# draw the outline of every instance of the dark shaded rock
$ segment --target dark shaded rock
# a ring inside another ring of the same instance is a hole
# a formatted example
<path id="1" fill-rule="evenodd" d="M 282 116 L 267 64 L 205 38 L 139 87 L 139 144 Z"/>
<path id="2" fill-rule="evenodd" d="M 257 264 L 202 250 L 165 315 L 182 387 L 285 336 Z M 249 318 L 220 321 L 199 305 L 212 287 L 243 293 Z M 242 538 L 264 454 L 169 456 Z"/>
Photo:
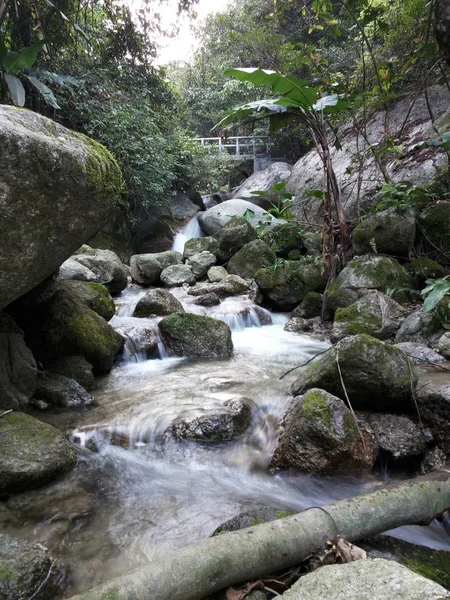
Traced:
<path id="1" fill-rule="evenodd" d="M 436 279 L 444 277 L 446 273 L 445 269 L 435 261 L 425 257 L 421 257 L 411 261 L 410 265 L 410 269 L 413 274 L 418 285 L 424 286 L 426 279 Z"/>
<path id="2" fill-rule="evenodd" d="M 179 264 L 181 265 L 174 265 L 167 267 L 161 272 L 160 277 L 161 281 L 165 286 L 170 287 L 179 287 L 184 284 L 193 285 L 196 283 L 196 279 L 192 270 L 189 265 Z"/>
<path id="3" fill-rule="evenodd" d="M 450 385 L 440 386 L 428 384 L 425 387 L 419 388 L 416 394 L 419 412 L 424 423 L 430 429 L 437 444 L 449 457 L 450 455 Z"/>
<path id="4" fill-rule="evenodd" d="M 400 213 L 394 207 L 389 209 L 372 214 L 363 220 L 353 231 L 353 246 L 356 254 L 368 254 L 374 251 L 378 253 L 396 256 L 403 256 L 407 257 L 413 247 L 416 233 L 416 227 L 415 214 L 413 210 L 407 211 Z"/>
<path id="5" fill-rule="evenodd" d="M 242 247 L 237 253 L 232 256 L 227 265 L 227 269 L 230 274 L 234 274 L 246 279 L 254 278 L 256 272 L 260 269 L 269 266 L 275 262 L 275 254 L 271 248 L 262 240 L 255 239 Z"/>
<path id="6" fill-rule="evenodd" d="M 194 301 L 194 304 L 201 306 L 209 307 L 210 306 L 215 306 L 220 304 L 220 300 L 219 296 L 215 293 L 214 292 L 210 292 L 199 297 Z"/>
<path id="7" fill-rule="evenodd" d="M 16 491 L 37 487 L 66 472 L 73 468 L 77 460 L 77 454 L 70 444 L 57 429 L 23 413 L 14 412 L 3 416 L 0 420 L 0 455 L 2 459 L 0 463 L 0 491 Z"/>
<path id="8" fill-rule="evenodd" d="M 185 243 L 183 255 L 185 259 L 187 259 L 196 254 L 206 251 L 212 254 L 217 258 L 219 244 L 217 239 L 211 236 L 206 236 L 208 237 L 192 238 Z"/>
<path id="9" fill-rule="evenodd" d="M 256 231 L 245 217 L 236 217 L 231 218 L 222 228 L 218 236 L 219 246 L 218 257 L 220 261 L 227 261 L 246 244 L 258 238 Z"/>
<path id="10" fill-rule="evenodd" d="M 154 329 L 133 327 L 135 328 L 122 328 L 120 331 L 123 336 L 125 336 L 126 340 L 124 351 L 124 358 L 129 361 L 130 358 L 138 361 L 143 359 L 146 360 L 158 357 L 158 348 L 159 340 L 157 333 Z"/>
<path id="11" fill-rule="evenodd" d="M 98 283 L 79 281 L 65 281 L 64 285 L 70 290 L 91 309 L 107 321 L 108 321 L 115 315 L 116 307 L 114 302 L 107 287 Z"/>
<path id="12" fill-rule="evenodd" d="M 302 242 L 304 247 L 308 253 L 322 252 L 322 234 L 317 232 L 304 232 L 302 238 Z"/>
<path id="13" fill-rule="evenodd" d="M 70 379 L 65 376 L 52 373 L 45 373 L 39 372 L 38 381 L 35 393 L 35 397 L 40 400 L 43 400 L 49 404 L 60 407 L 71 408 L 84 406 L 93 402 L 93 399 L 79 383 L 73 379 Z"/>
<path id="14" fill-rule="evenodd" d="M 305 296 L 301 302 L 291 313 L 291 317 L 298 317 L 308 319 L 320 316 L 322 311 L 322 295 L 318 292 L 308 292 Z"/>
<path id="15" fill-rule="evenodd" d="M 295 223 L 290 222 L 277 225 L 272 228 L 267 230 L 261 235 L 261 239 L 269 245 L 277 255 L 282 257 L 287 258 L 290 252 L 294 250 L 300 251 L 303 245 L 302 242 L 303 230 Z"/>
<path id="16" fill-rule="evenodd" d="M 77 262 L 94 273 L 96 282 L 105 285 L 111 294 L 119 294 L 127 285 L 128 271 L 119 258 L 116 253 L 110 250 L 93 248 L 87 245 L 83 245 L 70 259 L 71 262 Z M 63 264 L 58 276 L 63 279 L 71 272 Z M 75 276 L 70 278 L 76 279 Z"/>
<path id="17" fill-rule="evenodd" d="M 130 260 L 131 275 L 133 280 L 140 285 L 145 286 L 149 286 L 158 284 L 160 280 L 160 275 L 163 270 L 169 266 L 174 265 L 178 265 L 183 263 L 183 257 L 179 252 L 173 251 L 160 252 L 162 253 L 133 255 Z"/>
<path id="18" fill-rule="evenodd" d="M 227 358 L 231 356 L 233 349 L 230 329 L 224 322 L 208 317 L 185 313 L 166 317 L 158 324 L 165 345 L 170 354 L 180 356 L 211 358 Z"/>
<path id="19" fill-rule="evenodd" d="M 416 242 L 417 245 L 421 246 L 423 250 L 436 254 L 445 254 L 450 252 L 450 201 L 440 201 L 427 207 L 418 217 L 418 232 Z"/>
<path id="20" fill-rule="evenodd" d="M 95 389 L 96 385 L 95 379 L 93 375 L 93 369 L 91 364 L 82 356 L 78 355 L 79 356 L 66 356 L 52 361 L 46 365 L 46 370 L 51 373 L 62 375 L 77 382 L 86 390 L 90 390 Z"/>
<path id="21" fill-rule="evenodd" d="M 411 419 L 405 416 L 389 414 L 370 413 L 372 414 L 358 415 L 359 421 L 368 425 L 368 431 L 372 436 L 376 446 L 388 454 L 390 458 L 397 459 L 416 456 L 424 453 L 427 445 L 427 441 L 420 427 L 415 424 Z"/>
<path id="22" fill-rule="evenodd" d="M 162 316 L 166 316 L 175 313 L 184 312 L 184 309 L 182 305 L 168 290 L 160 289 L 153 289 L 146 293 L 146 295 L 138 301 L 134 311 L 133 316 L 138 317 L 150 317 L 151 315 Z"/>
<path id="23" fill-rule="evenodd" d="M 291 391 L 294 396 L 304 394 L 308 389 L 319 388 L 344 399 L 345 397 L 337 364 L 338 359 L 343 381 L 353 407 L 380 412 L 384 411 L 397 412 L 409 407 L 411 403 L 412 390 L 417 386 L 418 377 L 413 364 L 403 352 L 394 346 L 387 344 L 367 335 L 354 335 L 342 340 L 301 370 L 299 376 L 292 385 Z"/>
<path id="24" fill-rule="evenodd" d="M 416 311 L 409 315 L 402 323 L 395 337 L 395 343 L 406 342 L 411 342 L 429 346 L 433 346 L 437 344 L 444 331 L 439 320 L 431 312 Z"/>
<path id="25" fill-rule="evenodd" d="M 446 332 L 440 337 L 438 342 L 436 346 L 437 351 L 441 354 L 447 359 L 450 360 L 450 333 Z"/>
<path id="26" fill-rule="evenodd" d="M 33 355 L 25 343 L 22 331 L 8 314 L 0 311 L 0 409 L 16 409 L 26 407 L 35 390 L 37 381 L 37 367 Z"/>

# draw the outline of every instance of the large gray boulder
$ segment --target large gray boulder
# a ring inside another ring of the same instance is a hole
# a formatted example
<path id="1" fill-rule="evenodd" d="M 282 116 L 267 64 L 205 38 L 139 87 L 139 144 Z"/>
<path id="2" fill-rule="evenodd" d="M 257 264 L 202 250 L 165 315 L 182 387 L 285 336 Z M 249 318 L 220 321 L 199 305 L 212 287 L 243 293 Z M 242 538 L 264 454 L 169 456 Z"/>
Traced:
<path id="1" fill-rule="evenodd" d="M 43 373 L 39 373 L 38 381 L 35 393 L 35 398 L 52 405 L 67 408 L 74 408 L 86 406 L 93 402 L 93 397 L 76 381 L 63 375 L 52 373 Z"/>
<path id="2" fill-rule="evenodd" d="M 216 257 L 211 252 L 207 251 L 203 251 L 193 255 L 187 260 L 186 265 L 190 267 L 196 279 L 199 279 L 206 275 L 210 267 L 214 266 L 216 262 Z"/>
<path id="3" fill-rule="evenodd" d="M 369 436 L 365 434 L 363 444 L 354 416 L 341 399 L 321 389 L 310 389 L 300 398 L 295 399 L 289 408 L 283 421 L 282 429 L 271 465 L 280 469 L 295 468 L 303 472 L 332 474 L 370 471 L 376 459 L 376 448 Z"/>
<path id="4" fill-rule="evenodd" d="M 25 343 L 22 331 L 8 314 L 0 311 L 0 408 L 5 410 L 23 408 L 27 405 L 34 393 L 37 381 L 37 368 L 35 360 L 31 352 Z"/>
<path id="5" fill-rule="evenodd" d="M 120 170 L 110 153 L 102 146 L 84 135 L 70 131 L 53 121 L 31 111 L 3 105 L 0 109 L 0 209 L 1 218 L 0 249 L 0 308 L 6 306 L 48 277 L 88 239 L 98 231 L 119 197 L 121 182 Z"/>
<path id="6" fill-rule="evenodd" d="M 0 537 L 0 599 L 5 600 L 29 600 L 33 598 L 47 600 L 60 597 L 62 580 L 64 575 L 64 569 L 57 559 L 43 546 L 22 539 L 18 539 L 2 533 Z"/>
<path id="7" fill-rule="evenodd" d="M 83 281 L 76 281 L 66 280 L 63 285 L 87 305 L 91 309 L 107 321 L 111 320 L 117 310 L 113 299 L 110 294 L 107 287 L 99 283 Z"/>
<path id="8" fill-rule="evenodd" d="M 134 282 L 143 286 L 149 286 L 158 284 L 160 280 L 160 276 L 163 270 L 168 267 L 174 265 L 179 265 L 183 263 L 183 257 L 181 253 L 174 251 L 166 251 L 160 253 L 133 255 L 130 260 L 131 275 Z"/>
<path id="9" fill-rule="evenodd" d="M 450 592 L 435 582 L 415 573 L 397 562 L 383 559 L 366 559 L 343 564 L 337 564 L 323 567 L 303 576 L 286 592 L 281 596 L 287 600 L 442 600 L 450 598 Z"/>
<path id="10" fill-rule="evenodd" d="M 189 265 L 185 264 L 178 265 L 173 265 L 165 268 L 161 273 L 160 277 L 161 281 L 165 286 L 170 287 L 179 287 L 184 284 L 193 285 L 196 283 L 196 279 L 192 269 Z"/>
<path id="11" fill-rule="evenodd" d="M 249 284 L 243 279 L 237 275 L 227 275 L 222 281 L 215 283 L 201 283 L 188 290 L 188 295 L 197 296 L 201 296 L 205 294 L 214 293 L 221 297 L 229 296 L 246 293 L 250 290 Z"/>
<path id="12" fill-rule="evenodd" d="M 402 323 L 396 334 L 395 339 L 396 343 L 405 342 L 412 342 L 432 347 L 437 344 L 444 333 L 444 330 L 438 318 L 430 312 L 417 311 L 410 314 Z"/>
<path id="13" fill-rule="evenodd" d="M 276 256 L 273 250 L 262 240 L 256 239 L 244 245 L 237 253 L 232 256 L 227 265 L 227 269 L 230 274 L 234 274 L 246 279 L 254 278 L 256 272 L 260 269 L 271 265 L 275 262 Z"/>
<path id="14" fill-rule="evenodd" d="M 271 208 L 270 201 L 276 201 L 276 195 L 271 188 L 276 184 L 287 182 L 291 174 L 292 168 L 290 165 L 284 162 L 275 162 L 265 169 L 254 173 L 237 188 L 233 192 L 233 198 L 242 199 L 250 202 L 265 209 Z M 254 191 L 261 191 L 266 192 L 267 196 L 261 196 L 253 194 Z"/>
<path id="15" fill-rule="evenodd" d="M 231 356 L 233 347 L 230 328 L 224 322 L 208 317 L 185 313 L 167 316 L 159 323 L 159 327 L 164 345 L 170 354 L 177 356 L 199 357 L 206 358 L 227 358 Z"/>
<path id="16" fill-rule="evenodd" d="M 338 308 L 344 308 L 352 304 L 369 290 L 376 290 L 386 293 L 388 288 L 395 289 L 400 292 L 395 296 L 401 299 L 406 295 L 404 291 L 412 287 L 412 278 L 394 258 L 371 254 L 357 257 L 350 261 L 329 286 L 327 300 L 327 307 L 334 312 Z"/>
<path id="17" fill-rule="evenodd" d="M 81 273 L 81 281 L 95 281 L 107 287 L 111 294 L 117 294 L 126 288 L 128 274 L 127 270 L 116 253 L 110 250 L 93 248 L 87 245 L 83 245 L 69 260 L 69 265 L 62 264 L 59 273 L 59 279 L 78 279 L 75 272 L 72 271 L 73 262 L 77 263 L 94 274 L 95 279 L 89 278 L 85 278 L 85 272 Z"/>
<path id="18" fill-rule="evenodd" d="M 179 312 L 184 312 L 184 309 L 182 305 L 168 290 L 160 289 L 153 289 L 146 293 L 146 295 L 139 300 L 134 311 L 133 316 L 138 317 L 165 316 Z"/>
<path id="19" fill-rule="evenodd" d="M 258 238 L 257 233 L 248 220 L 243 217 L 232 217 L 222 228 L 218 237 L 219 244 L 218 257 L 220 261 L 227 261 L 246 244 Z"/>
<path id="20" fill-rule="evenodd" d="M 418 456 L 424 453 L 427 445 L 425 436 L 421 428 L 408 417 L 400 415 L 381 413 L 369 413 L 364 415 L 358 414 L 358 421 L 363 424 L 367 425 L 368 432 L 372 436 L 376 446 L 382 451 L 387 453 L 387 458 L 396 460 L 402 458 Z"/>
<path id="21" fill-rule="evenodd" d="M 208 281 L 212 283 L 215 283 L 223 281 L 227 276 L 228 274 L 227 270 L 224 267 L 220 266 L 213 266 L 208 270 L 207 275 Z"/>
<path id="22" fill-rule="evenodd" d="M 423 421 L 431 431 L 435 440 L 440 448 L 450 457 L 450 385 L 438 385 L 428 384 L 423 387 L 418 389 L 416 396 L 420 415 Z"/>
<path id="23" fill-rule="evenodd" d="M 183 256 L 187 259 L 196 254 L 202 252 L 207 251 L 216 256 L 218 252 L 218 241 L 216 238 L 209 236 L 205 237 L 195 238 L 190 239 L 185 242 Z"/>
<path id="24" fill-rule="evenodd" d="M 400 212 L 393 208 L 368 215 L 353 231 L 353 247 L 356 254 L 367 254 L 374 251 L 383 254 L 407 257 L 413 247 L 416 233 L 416 220 L 414 210 L 408 210 Z"/>
<path id="25" fill-rule="evenodd" d="M 414 364 L 422 365 L 427 364 L 438 364 L 446 361 L 445 357 L 434 350 L 422 344 L 411 342 L 401 342 L 394 345 L 407 354 Z"/>
<path id="26" fill-rule="evenodd" d="M 270 227 L 282 222 L 263 209 L 245 200 L 237 199 L 232 199 L 224 202 L 207 210 L 207 211 L 199 215 L 199 221 L 202 228 L 208 235 L 217 237 L 224 226 L 232 217 L 243 217 L 247 218 L 250 224 L 255 228 L 260 223 L 267 223 Z"/>
<path id="27" fill-rule="evenodd" d="M 43 423 L 24 413 L 13 412 L 3 416 L 0 420 L 0 491 L 17 491 L 37 487 L 73 468 L 77 460 L 77 454 L 71 445 L 63 436 L 60 431 L 48 424 Z"/>
<path id="28" fill-rule="evenodd" d="M 291 391 L 294 396 L 303 395 L 308 389 L 315 388 L 323 389 L 345 400 L 345 395 L 342 380 L 353 408 L 364 409 L 381 412 L 399 412 L 411 406 L 412 391 L 417 384 L 418 377 L 414 366 L 408 357 L 399 349 L 367 335 L 355 335 L 343 339 L 308 365 L 302 368 L 297 378 L 292 385 Z"/>

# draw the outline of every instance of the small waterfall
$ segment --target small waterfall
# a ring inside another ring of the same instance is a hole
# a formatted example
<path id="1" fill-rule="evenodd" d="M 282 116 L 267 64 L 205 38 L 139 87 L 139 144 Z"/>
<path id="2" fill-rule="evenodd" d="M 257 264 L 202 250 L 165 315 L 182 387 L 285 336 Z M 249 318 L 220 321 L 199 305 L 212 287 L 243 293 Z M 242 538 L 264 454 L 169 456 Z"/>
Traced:
<path id="1" fill-rule="evenodd" d="M 194 214 L 194 216 L 185 226 L 182 230 L 175 235 L 174 241 L 172 246 L 172 250 L 177 251 L 183 254 L 185 242 L 192 238 L 203 237 L 205 235 L 202 230 L 198 221 L 198 216 Z"/>

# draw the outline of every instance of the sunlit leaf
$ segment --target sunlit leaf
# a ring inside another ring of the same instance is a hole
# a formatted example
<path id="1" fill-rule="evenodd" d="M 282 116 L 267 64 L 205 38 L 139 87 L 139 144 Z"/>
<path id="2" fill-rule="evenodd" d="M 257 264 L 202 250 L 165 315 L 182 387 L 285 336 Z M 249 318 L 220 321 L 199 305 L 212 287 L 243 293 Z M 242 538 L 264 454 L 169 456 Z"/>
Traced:
<path id="1" fill-rule="evenodd" d="M 25 75 L 35 88 L 40 92 L 46 103 L 56 109 L 60 109 L 60 107 L 57 103 L 56 99 L 51 89 L 41 81 L 34 77 L 29 75 Z"/>
<path id="2" fill-rule="evenodd" d="M 8 73 L 4 74 L 5 79 L 8 89 L 10 95 L 13 102 L 16 106 L 23 107 L 25 103 L 25 90 L 22 83 L 19 78 L 15 76 Z"/>

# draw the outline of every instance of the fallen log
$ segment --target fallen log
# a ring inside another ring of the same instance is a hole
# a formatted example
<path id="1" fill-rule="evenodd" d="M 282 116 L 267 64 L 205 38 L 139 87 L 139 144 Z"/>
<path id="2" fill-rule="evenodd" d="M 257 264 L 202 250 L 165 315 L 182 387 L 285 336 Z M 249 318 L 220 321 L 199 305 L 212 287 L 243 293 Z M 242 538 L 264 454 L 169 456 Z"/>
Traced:
<path id="1" fill-rule="evenodd" d="M 427 524 L 437 515 L 450 506 L 450 470 L 440 470 L 429 475 L 397 484 L 388 485 L 374 492 L 344 500 L 322 508 L 315 507 L 279 520 L 214 537 L 178 550 L 161 552 L 160 556 L 148 565 L 77 596 L 72 600 L 199 600 L 212 593 L 236 584 L 296 565 L 323 546 L 327 540 L 335 538 L 337 534 L 349 541 L 354 541 L 404 525 L 413 524 Z"/>

